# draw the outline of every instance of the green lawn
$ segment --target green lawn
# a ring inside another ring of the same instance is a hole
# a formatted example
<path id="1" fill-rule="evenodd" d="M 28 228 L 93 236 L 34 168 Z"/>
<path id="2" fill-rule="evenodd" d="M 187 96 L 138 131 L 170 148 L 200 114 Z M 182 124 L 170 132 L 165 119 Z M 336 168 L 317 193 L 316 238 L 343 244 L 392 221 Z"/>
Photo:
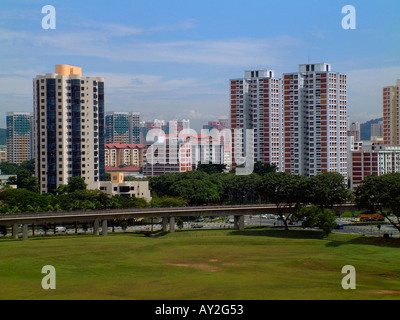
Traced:
<path id="1" fill-rule="evenodd" d="M 354 235 L 333 234 L 327 239 L 321 239 L 320 233 L 292 231 L 288 234 L 284 231 L 248 230 L 243 232 L 228 230 L 198 230 L 194 231 L 181 231 L 156 238 L 150 238 L 137 234 L 111 234 L 107 237 L 85 236 L 68 236 L 31 239 L 27 241 L 0 240 L 0 299 L 141 299 L 145 300 L 206 299 L 251 300 L 288 299 L 400 299 L 400 247 L 399 239 L 358 238 Z M 46 291 L 41 288 L 41 268 L 46 265 L 52 265 L 56 268 L 57 289 Z M 342 277 L 341 270 L 344 265 L 353 265 L 357 272 L 357 290 L 343 290 L 341 286 Z"/>

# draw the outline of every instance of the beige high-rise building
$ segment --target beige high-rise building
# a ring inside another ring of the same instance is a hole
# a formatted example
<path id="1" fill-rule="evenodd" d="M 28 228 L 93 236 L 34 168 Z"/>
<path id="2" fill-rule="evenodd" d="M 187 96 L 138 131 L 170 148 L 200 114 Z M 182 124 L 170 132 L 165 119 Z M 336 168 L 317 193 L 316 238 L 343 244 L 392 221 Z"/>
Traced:
<path id="1" fill-rule="evenodd" d="M 383 118 L 384 116 L 383 125 L 383 131 L 384 143 L 385 145 L 398 146 L 400 145 L 400 78 L 395 86 L 390 86 L 383 88 Z"/>
<path id="2" fill-rule="evenodd" d="M 61 185 L 68 184 L 69 179 L 76 176 L 82 177 L 88 183 L 105 180 L 104 145 L 104 78 L 82 76 L 82 68 L 66 65 L 56 65 L 56 72 L 38 76 L 33 80 L 34 92 L 34 114 L 35 124 L 34 129 L 36 158 L 35 169 L 42 193 L 53 192 Z"/>

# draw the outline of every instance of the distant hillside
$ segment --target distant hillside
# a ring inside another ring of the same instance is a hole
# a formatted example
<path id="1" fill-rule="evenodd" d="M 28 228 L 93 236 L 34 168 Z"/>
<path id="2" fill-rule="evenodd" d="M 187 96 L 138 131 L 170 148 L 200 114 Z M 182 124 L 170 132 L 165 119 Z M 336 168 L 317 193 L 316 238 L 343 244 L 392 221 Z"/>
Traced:
<path id="1" fill-rule="evenodd" d="M 0 145 L 6 145 L 7 143 L 7 129 L 4 129 L 0 128 Z"/>
<path id="2" fill-rule="evenodd" d="M 383 118 L 378 118 L 380 119 L 374 119 L 360 125 L 361 133 L 361 140 L 370 140 L 371 138 L 371 125 L 377 123 L 378 123 L 381 121 L 383 121 Z"/>

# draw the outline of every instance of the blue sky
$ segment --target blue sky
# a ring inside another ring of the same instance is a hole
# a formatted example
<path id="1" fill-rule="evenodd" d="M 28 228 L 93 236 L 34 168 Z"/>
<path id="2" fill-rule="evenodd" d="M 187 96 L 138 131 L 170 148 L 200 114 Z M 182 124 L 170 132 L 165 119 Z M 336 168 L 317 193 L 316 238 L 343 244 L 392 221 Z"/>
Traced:
<path id="1" fill-rule="evenodd" d="M 228 0 L 167 0 L 115 1 L 95 0 L 74 1 L 56 0 L 1 0 L 0 9 L 0 127 L 5 127 L 5 115 L 7 111 L 31 112 L 32 108 L 32 80 L 36 75 L 54 72 L 55 64 L 69 64 L 82 67 L 85 75 L 106 77 L 106 111 L 139 111 L 144 119 L 190 119 L 195 129 L 201 124 L 229 114 L 229 79 L 242 77 L 245 70 L 258 69 L 273 69 L 279 77 L 284 72 L 296 72 L 300 63 L 330 62 L 334 70 L 348 74 L 348 100 L 350 120 L 362 122 L 382 116 L 382 86 L 394 85 L 400 74 L 400 2 L 396 0 L 373 1 L 367 0 L 340 1 L 288 0 L 277 1 L 261 0 L 246 1 Z M 42 7 L 49 4 L 56 8 L 57 30 L 45 30 L 41 28 Z M 355 30 L 344 30 L 341 23 L 343 16 L 341 8 L 346 5 L 353 5 L 356 9 L 357 26 Z"/>

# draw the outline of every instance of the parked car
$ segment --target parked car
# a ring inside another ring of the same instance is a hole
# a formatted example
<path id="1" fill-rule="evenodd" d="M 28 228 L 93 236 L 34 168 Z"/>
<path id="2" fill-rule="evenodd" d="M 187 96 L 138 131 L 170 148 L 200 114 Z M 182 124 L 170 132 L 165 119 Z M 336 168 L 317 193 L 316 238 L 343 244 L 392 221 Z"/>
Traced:
<path id="1" fill-rule="evenodd" d="M 62 226 L 57 226 L 55 230 L 56 232 L 65 233 L 66 231 L 66 227 Z"/>
<path id="2" fill-rule="evenodd" d="M 191 228 L 203 228 L 204 225 L 202 224 L 193 224 L 192 223 Z"/>

